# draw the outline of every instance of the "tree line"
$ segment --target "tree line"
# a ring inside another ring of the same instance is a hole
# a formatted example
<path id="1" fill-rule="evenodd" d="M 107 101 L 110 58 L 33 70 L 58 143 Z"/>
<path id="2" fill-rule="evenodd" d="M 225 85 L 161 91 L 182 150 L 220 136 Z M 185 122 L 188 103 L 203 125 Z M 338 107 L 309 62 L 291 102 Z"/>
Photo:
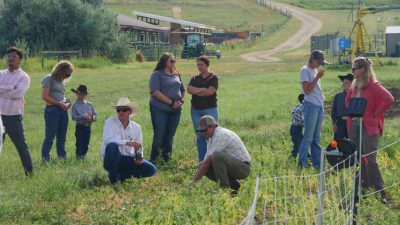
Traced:
<path id="1" fill-rule="evenodd" d="M 125 34 L 119 34 L 116 14 L 106 9 L 104 0 L 5 0 L 3 5 L 0 9 L 0 56 L 4 54 L 5 50 L 9 47 L 14 45 L 22 40 L 29 48 L 30 52 L 35 53 L 46 50 L 56 50 L 60 51 L 75 50 L 80 50 L 85 54 L 92 54 L 96 53 L 112 58 L 117 58 L 124 59 L 129 57 L 129 37 Z"/>

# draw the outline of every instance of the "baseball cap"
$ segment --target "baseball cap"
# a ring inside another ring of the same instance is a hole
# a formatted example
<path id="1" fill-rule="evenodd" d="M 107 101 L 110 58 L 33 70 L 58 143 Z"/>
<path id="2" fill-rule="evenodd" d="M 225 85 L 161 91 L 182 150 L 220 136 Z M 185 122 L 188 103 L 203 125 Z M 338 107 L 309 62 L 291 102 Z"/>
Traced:
<path id="1" fill-rule="evenodd" d="M 214 125 L 218 125 L 214 118 L 212 116 L 206 115 L 202 117 L 201 116 L 199 123 L 199 127 L 198 125 L 197 131 L 203 131 L 207 129 L 209 127 Z"/>
<path id="2" fill-rule="evenodd" d="M 318 61 L 322 64 L 321 65 L 329 64 L 324 58 L 324 53 L 322 51 L 318 50 L 313 50 L 311 54 L 310 59 L 313 59 Z"/>

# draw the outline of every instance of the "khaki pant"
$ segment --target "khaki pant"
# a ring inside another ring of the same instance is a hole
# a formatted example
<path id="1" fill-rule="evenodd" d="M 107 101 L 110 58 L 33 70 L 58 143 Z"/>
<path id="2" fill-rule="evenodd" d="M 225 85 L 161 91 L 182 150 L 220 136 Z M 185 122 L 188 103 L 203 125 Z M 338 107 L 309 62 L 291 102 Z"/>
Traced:
<path id="1" fill-rule="evenodd" d="M 368 164 L 366 165 L 362 165 L 361 167 L 362 187 L 365 188 L 373 187 L 377 190 L 383 189 L 384 185 L 383 179 L 377 161 L 377 151 L 376 153 L 371 154 L 366 157 Z M 363 154 L 368 154 L 377 150 L 378 149 L 379 139 L 380 139 L 379 135 L 368 136 L 365 126 L 363 126 L 362 137 L 362 150 Z M 352 141 L 358 145 L 359 128 L 359 122 L 354 120 L 352 125 L 349 129 L 349 137 Z"/>
<path id="2" fill-rule="evenodd" d="M 240 186 L 238 180 L 244 179 L 249 176 L 250 172 L 250 164 L 242 161 L 223 152 L 215 152 L 211 155 L 212 159 L 212 164 L 206 174 L 207 177 L 212 180 L 219 183 L 221 188 L 230 188 L 234 190 L 238 190 Z"/>

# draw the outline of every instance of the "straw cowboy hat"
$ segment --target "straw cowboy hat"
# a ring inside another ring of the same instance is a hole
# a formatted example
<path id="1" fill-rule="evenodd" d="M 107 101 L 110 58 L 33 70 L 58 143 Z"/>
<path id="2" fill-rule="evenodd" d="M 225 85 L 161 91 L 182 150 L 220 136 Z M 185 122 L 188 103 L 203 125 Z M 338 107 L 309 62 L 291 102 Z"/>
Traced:
<path id="1" fill-rule="evenodd" d="M 128 107 L 131 111 L 131 116 L 133 116 L 137 114 L 138 112 L 138 107 L 136 103 L 132 102 L 127 98 L 125 97 L 121 97 L 118 101 L 116 105 L 112 106 L 116 109 L 118 107 Z"/>

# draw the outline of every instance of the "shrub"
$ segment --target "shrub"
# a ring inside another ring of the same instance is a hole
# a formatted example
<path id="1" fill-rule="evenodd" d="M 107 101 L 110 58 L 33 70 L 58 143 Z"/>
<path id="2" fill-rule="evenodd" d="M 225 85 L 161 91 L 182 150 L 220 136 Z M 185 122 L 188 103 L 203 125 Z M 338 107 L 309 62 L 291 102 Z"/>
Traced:
<path id="1" fill-rule="evenodd" d="M 109 43 L 107 48 L 106 55 L 108 58 L 112 59 L 113 62 L 120 63 L 128 62 L 131 55 L 130 43 L 130 39 L 128 34 L 126 33 L 122 33 L 117 36 L 116 40 Z"/>

